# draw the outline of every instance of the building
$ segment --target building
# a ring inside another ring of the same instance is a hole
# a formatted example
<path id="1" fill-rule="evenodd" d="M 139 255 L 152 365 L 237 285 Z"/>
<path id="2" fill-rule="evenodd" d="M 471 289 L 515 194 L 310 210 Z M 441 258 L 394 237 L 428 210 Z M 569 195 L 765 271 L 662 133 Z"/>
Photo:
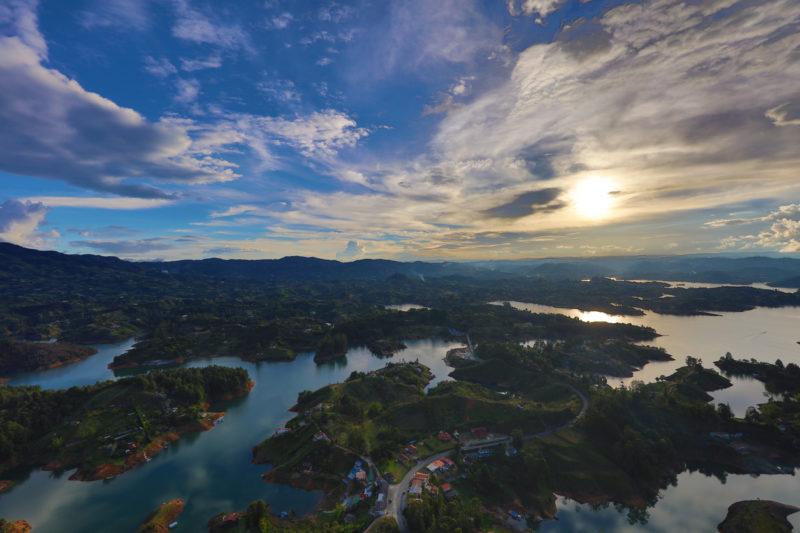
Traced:
<path id="1" fill-rule="evenodd" d="M 471 428 L 471 432 L 473 436 L 478 437 L 484 437 L 488 435 L 488 432 L 486 427 L 482 426 L 478 427 Z"/>
<path id="2" fill-rule="evenodd" d="M 450 434 L 445 431 L 439 431 L 438 435 L 437 437 L 439 441 L 444 442 L 448 442 L 452 440 L 452 438 Z"/>

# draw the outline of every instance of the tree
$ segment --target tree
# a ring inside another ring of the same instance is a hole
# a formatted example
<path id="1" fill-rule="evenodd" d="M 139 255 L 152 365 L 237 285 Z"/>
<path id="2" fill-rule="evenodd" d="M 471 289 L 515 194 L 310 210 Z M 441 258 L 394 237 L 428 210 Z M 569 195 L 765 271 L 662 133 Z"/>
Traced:
<path id="1" fill-rule="evenodd" d="M 723 421 L 729 421 L 733 418 L 733 414 L 730 405 L 727 403 L 721 403 L 717 405 L 717 413 Z"/>
<path id="2" fill-rule="evenodd" d="M 517 428 L 511 432 L 512 441 L 512 445 L 518 450 L 522 449 L 523 443 L 523 434 L 521 429 Z"/>

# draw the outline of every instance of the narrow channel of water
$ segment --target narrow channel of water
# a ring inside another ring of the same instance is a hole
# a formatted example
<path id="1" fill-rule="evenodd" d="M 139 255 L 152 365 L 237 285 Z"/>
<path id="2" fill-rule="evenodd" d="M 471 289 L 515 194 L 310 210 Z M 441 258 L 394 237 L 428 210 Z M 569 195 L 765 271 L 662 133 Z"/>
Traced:
<path id="1" fill-rule="evenodd" d="M 109 481 L 81 483 L 67 480 L 71 472 L 57 474 L 36 469 L 17 473 L 23 479 L 21 483 L 0 496 L 0 516 L 9 520 L 25 519 L 33 525 L 36 533 L 69 533 L 107 531 L 134 531 L 149 512 L 165 501 L 180 497 L 187 503 L 176 531 L 203 532 L 209 518 L 220 512 L 242 509 L 252 500 L 262 498 L 270 504 L 274 513 L 291 509 L 299 513 L 310 512 L 319 501 L 321 493 L 263 482 L 260 477 L 268 468 L 264 465 L 251 465 L 251 447 L 270 435 L 294 415 L 285 411 L 294 404 L 300 391 L 317 389 L 327 384 L 344 380 L 355 370 L 366 372 L 383 367 L 388 361 L 417 360 L 431 368 L 435 376 L 434 383 L 446 379 L 450 370 L 443 361 L 446 351 L 460 344 L 436 340 L 406 341 L 408 348 L 391 358 L 377 359 L 364 347 L 351 348 L 345 358 L 319 366 L 313 362 L 313 353 L 303 353 L 292 363 L 246 363 L 235 357 L 224 357 L 189 361 L 186 366 L 192 367 L 216 364 L 246 368 L 257 384 L 248 396 L 213 407 L 227 412 L 224 422 L 208 432 L 186 435 L 148 463 Z M 59 388 L 85 384 L 114 377 L 97 369 L 131 345 L 133 341 L 102 349 L 98 354 L 82 362 L 17 378 L 17 382 Z"/>

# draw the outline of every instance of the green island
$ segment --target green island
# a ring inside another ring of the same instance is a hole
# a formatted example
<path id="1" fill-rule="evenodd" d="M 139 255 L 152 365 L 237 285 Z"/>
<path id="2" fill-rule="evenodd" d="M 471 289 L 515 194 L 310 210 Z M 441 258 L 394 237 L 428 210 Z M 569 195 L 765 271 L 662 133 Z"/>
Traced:
<path id="1" fill-rule="evenodd" d="M 176 525 L 178 516 L 182 513 L 184 506 L 184 502 L 179 498 L 163 503 L 148 516 L 139 528 L 137 533 L 166 533 Z"/>
<path id="2" fill-rule="evenodd" d="M 725 403 L 715 408 L 708 392 L 730 386 L 730 381 L 691 357 L 673 374 L 650 384 L 635 382 L 629 387 L 611 389 L 600 376 L 575 372 L 574 353 L 547 342 L 525 347 L 513 342 L 478 345 L 475 362 L 452 371 L 453 381 L 443 381 L 425 391 L 431 377 L 426 367 L 415 362 L 389 363 L 383 369 L 366 374 L 355 372 L 344 382 L 300 394 L 294 409 L 298 415 L 254 449 L 254 461 L 273 465 L 264 480 L 326 491 L 317 514 L 303 521 L 302 530 L 362 531 L 379 516 L 401 517 L 409 531 L 504 531 L 512 520 L 520 526 L 556 516 L 555 493 L 598 506 L 613 504 L 627 508 L 629 521 L 644 523 L 660 492 L 683 470 L 696 470 L 722 477 L 729 473 L 775 474 L 798 466 L 800 421 L 784 419 L 790 407 L 781 406 L 785 427 L 775 424 L 773 402 L 759 406 L 744 419 L 736 419 Z M 589 346 L 593 357 L 620 360 L 620 353 L 639 353 L 620 339 Z M 290 517 L 260 529 L 256 523 L 234 531 L 270 531 L 302 527 Z M 399 496 L 407 504 L 402 508 L 388 503 Z M 219 516 L 209 531 L 222 531 Z M 629 369 L 642 360 L 629 357 Z"/>
<path id="3" fill-rule="evenodd" d="M 54 368 L 66 364 L 73 363 L 91 356 L 97 353 L 96 349 L 91 347 L 59 342 L 53 343 L 29 342 L 23 342 L 10 339 L 0 339 L 0 377 L 19 372 Z"/>
<path id="4" fill-rule="evenodd" d="M 246 394 L 252 386 L 246 370 L 212 366 L 203 368 L 156 371 L 128 378 L 64 390 L 45 390 L 31 386 L 0 386 L 0 473 L 19 465 L 43 465 L 46 470 L 78 469 L 70 478 L 85 481 L 105 479 L 119 475 L 148 461 L 185 432 L 210 430 L 224 413 L 208 412 L 209 403 Z"/>
<path id="5" fill-rule="evenodd" d="M 785 517 L 800 511 L 800 508 L 773 501 L 763 500 L 750 500 L 733 503 L 728 509 L 728 513 L 723 522 L 719 524 L 718 529 L 719 533 L 789 533 L 794 529 Z"/>

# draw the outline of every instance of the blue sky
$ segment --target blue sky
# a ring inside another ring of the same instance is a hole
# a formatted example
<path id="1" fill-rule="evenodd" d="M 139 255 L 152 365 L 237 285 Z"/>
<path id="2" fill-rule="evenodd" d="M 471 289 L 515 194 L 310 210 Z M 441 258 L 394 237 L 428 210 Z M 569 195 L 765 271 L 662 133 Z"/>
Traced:
<path id="1" fill-rule="evenodd" d="M 334 2 L 284 1 L 118 0 L 57 1 L 5 0 L 0 11 L 0 239 L 37 248 L 138 259 L 259 258 L 306 255 L 347 260 L 368 257 L 439 260 L 712 252 L 800 253 L 800 4 L 792 0 L 736 0 L 619 2 L 566 0 Z"/>

